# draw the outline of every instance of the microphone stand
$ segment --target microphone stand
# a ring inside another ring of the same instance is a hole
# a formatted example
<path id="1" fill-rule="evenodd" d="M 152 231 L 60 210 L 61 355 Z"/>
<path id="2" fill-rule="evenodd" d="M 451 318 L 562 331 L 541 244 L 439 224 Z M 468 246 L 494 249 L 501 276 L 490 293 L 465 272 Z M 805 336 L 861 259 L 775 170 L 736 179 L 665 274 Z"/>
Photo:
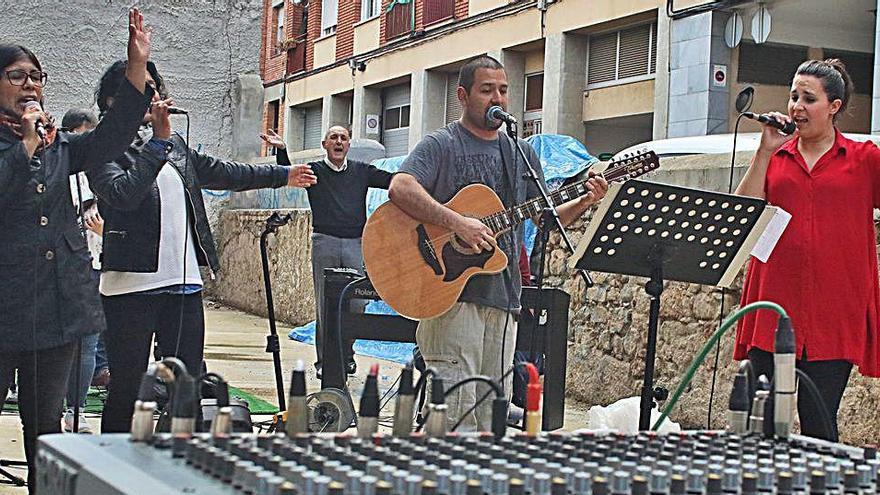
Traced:
<path id="1" fill-rule="evenodd" d="M 533 315 L 532 332 L 530 340 L 529 357 L 530 361 L 535 362 L 535 343 L 543 301 L 543 284 L 546 249 L 551 231 L 554 226 L 558 230 L 569 253 L 573 254 L 575 250 L 562 225 L 556 208 L 536 171 L 533 167 L 517 138 L 518 131 L 516 122 L 506 121 L 507 133 L 513 141 L 519 157 L 524 160 L 528 173 L 523 177 L 530 179 L 534 182 L 544 201 L 544 207 L 540 216 L 538 227 L 540 234 L 539 242 L 540 248 L 540 263 L 537 270 L 536 279 L 537 294 L 534 306 L 537 313 Z M 577 271 L 583 279 L 587 288 L 593 287 L 594 282 L 586 270 L 578 269 Z"/>
<path id="2" fill-rule="evenodd" d="M 266 226 L 260 236 L 260 247 L 263 275 L 266 294 L 270 333 L 267 337 L 266 352 L 272 353 L 276 386 L 278 398 L 279 410 L 284 412 L 286 408 L 280 353 L 280 346 L 276 326 L 273 297 L 272 293 L 266 243 L 267 235 L 277 233 L 278 228 L 287 224 L 292 217 L 289 213 L 282 216 L 278 212 L 274 212 L 266 221 Z"/>

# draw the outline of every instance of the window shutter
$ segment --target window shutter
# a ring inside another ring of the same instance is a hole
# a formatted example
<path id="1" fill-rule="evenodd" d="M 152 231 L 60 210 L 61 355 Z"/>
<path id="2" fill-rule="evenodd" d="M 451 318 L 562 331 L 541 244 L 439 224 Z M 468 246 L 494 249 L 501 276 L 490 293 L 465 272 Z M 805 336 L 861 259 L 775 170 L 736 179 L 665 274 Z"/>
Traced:
<path id="1" fill-rule="evenodd" d="M 447 83 L 445 117 L 445 123 L 448 124 L 460 118 L 461 114 L 461 104 L 457 97 L 458 79 L 458 73 L 450 73 L 447 77 Z"/>
<path id="2" fill-rule="evenodd" d="M 589 54 L 588 83 L 591 84 L 613 81 L 617 78 L 616 70 L 617 44 L 618 32 L 601 35 L 590 38 Z"/>
<path id="3" fill-rule="evenodd" d="M 304 121 L 303 132 L 304 130 L 303 147 L 304 150 L 320 148 L 322 139 L 321 128 L 322 107 L 319 105 L 305 109 Z"/>
<path id="4" fill-rule="evenodd" d="M 651 32 L 650 25 L 642 25 L 620 31 L 619 44 L 620 42 L 619 55 L 619 62 L 618 79 L 622 79 L 630 77 L 643 76 L 649 74 L 650 40 Z"/>
<path id="5" fill-rule="evenodd" d="M 337 24 L 338 4 L 338 0 L 322 0 L 322 6 L 321 19 L 322 35 L 332 34 L 335 30 Z"/>

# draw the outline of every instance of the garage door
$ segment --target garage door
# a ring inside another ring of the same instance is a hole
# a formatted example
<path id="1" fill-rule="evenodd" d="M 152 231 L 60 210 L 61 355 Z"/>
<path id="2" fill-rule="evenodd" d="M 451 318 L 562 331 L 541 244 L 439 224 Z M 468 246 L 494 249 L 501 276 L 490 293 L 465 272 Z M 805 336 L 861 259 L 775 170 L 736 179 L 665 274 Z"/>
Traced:
<path id="1" fill-rule="evenodd" d="M 388 157 L 406 155 L 408 151 L 408 143 L 410 112 L 410 86 L 409 83 L 387 88 L 383 91 L 383 137 L 382 141 Z"/>
<path id="2" fill-rule="evenodd" d="M 304 125 L 303 149 L 311 149 L 320 148 L 322 139 L 321 130 L 322 107 L 320 105 L 316 106 L 305 108 Z"/>

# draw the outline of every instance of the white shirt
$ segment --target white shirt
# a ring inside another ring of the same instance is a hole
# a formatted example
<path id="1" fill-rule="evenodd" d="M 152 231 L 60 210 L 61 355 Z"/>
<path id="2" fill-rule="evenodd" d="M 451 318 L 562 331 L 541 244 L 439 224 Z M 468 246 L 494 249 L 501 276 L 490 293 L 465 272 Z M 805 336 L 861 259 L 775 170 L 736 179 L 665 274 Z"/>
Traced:
<path id="1" fill-rule="evenodd" d="M 172 164 L 166 164 L 161 169 L 156 180 L 159 188 L 160 202 L 160 227 L 158 270 L 152 273 L 119 272 L 108 271 L 101 274 L 100 293 L 106 296 L 118 295 L 144 291 L 180 284 L 203 285 L 197 261 L 192 229 L 186 222 L 186 200 L 183 180 Z M 184 265 L 184 239 L 186 244 Z"/>
<path id="2" fill-rule="evenodd" d="M 326 157 L 325 156 L 324 161 L 328 166 L 330 169 L 336 172 L 343 172 L 347 167 L 347 158 L 344 159 L 341 167 L 338 167 L 334 164 Z"/>

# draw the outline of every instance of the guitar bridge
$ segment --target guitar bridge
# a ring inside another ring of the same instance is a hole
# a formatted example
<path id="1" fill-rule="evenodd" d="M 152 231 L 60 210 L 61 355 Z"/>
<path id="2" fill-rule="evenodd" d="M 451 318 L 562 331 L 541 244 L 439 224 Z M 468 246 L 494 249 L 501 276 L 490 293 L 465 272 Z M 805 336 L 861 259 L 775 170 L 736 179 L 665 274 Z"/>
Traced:
<path id="1" fill-rule="evenodd" d="M 443 270 L 441 266 L 436 252 L 431 241 L 428 236 L 423 224 L 419 224 L 416 229 L 418 238 L 418 249 L 423 259 L 438 277 L 443 274 Z"/>

